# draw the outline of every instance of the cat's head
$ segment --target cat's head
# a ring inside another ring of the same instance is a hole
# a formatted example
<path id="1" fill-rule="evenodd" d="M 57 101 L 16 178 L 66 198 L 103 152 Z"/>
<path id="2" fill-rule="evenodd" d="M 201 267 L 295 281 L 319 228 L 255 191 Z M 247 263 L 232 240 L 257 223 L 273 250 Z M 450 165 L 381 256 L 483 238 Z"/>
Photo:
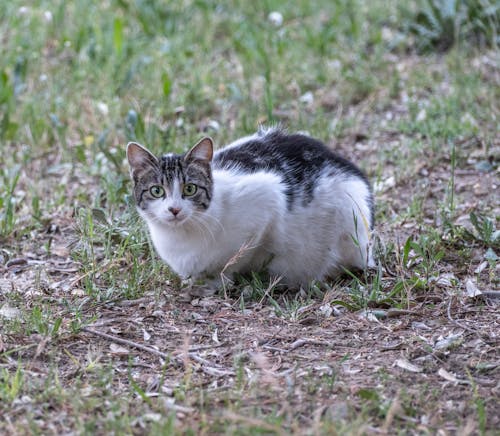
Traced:
<path id="1" fill-rule="evenodd" d="M 159 225 L 172 226 L 182 225 L 196 219 L 196 215 L 208 209 L 211 201 L 213 189 L 213 181 L 211 171 L 211 163 L 213 152 L 213 141 L 207 137 L 200 141 L 186 153 L 181 155 L 169 154 L 157 157 L 144 147 L 136 143 L 132 142 L 127 145 L 127 156 L 130 167 L 130 172 L 134 185 L 134 195 L 139 212 L 145 220 Z"/>

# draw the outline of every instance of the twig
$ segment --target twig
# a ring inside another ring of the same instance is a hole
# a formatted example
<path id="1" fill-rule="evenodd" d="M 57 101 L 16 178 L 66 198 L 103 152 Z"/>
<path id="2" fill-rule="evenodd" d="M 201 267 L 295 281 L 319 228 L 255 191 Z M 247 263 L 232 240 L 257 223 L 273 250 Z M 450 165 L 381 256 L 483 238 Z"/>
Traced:
<path id="1" fill-rule="evenodd" d="M 500 299 L 500 291 L 496 291 L 490 290 L 492 291 L 486 290 L 480 292 L 486 297 L 488 297 L 491 299 Z"/>
<path id="2" fill-rule="evenodd" d="M 395 308 L 391 308 L 387 310 L 387 317 L 390 318 L 397 317 L 403 315 L 414 315 L 416 314 L 414 311 L 402 309 Z"/>
<path id="3" fill-rule="evenodd" d="M 173 356 L 155 349 L 129 340 L 120 338 L 106 333 L 83 327 L 82 331 L 107 339 L 113 342 L 132 347 L 145 351 L 171 361 L 175 362 L 176 365 L 183 365 L 184 361 L 181 356 Z M 213 367 L 213 364 L 195 353 L 189 352 L 187 356 L 201 365 L 200 369 L 207 374 L 213 376 L 221 376 L 234 375 L 234 372 L 220 369 Z"/>
<path id="4" fill-rule="evenodd" d="M 175 412 L 179 412 L 187 414 L 193 413 L 196 410 L 193 408 L 180 405 L 174 403 L 174 400 L 173 400 L 169 398 L 168 400 L 163 403 L 166 409 L 171 410 Z"/>
<path id="5" fill-rule="evenodd" d="M 227 301 L 228 295 L 226 285 L 226 281 L 229 281 L 228 277 L 225 274 L 226 270 L 231 266 L 236 264 L 245 254 L 249 250 L 253 249 L 257 246 L 251 246 L 255 241 L 256 237 L 251 237 L 249 240 L 244 242 L 236 253 L 231 257 L 223 268 L 220 273 L 220 277 L 222 284 L 224 295 L 224 297 Z"/>
<path id="6" fill-rule="evenodd" d="M 316 345 L 322 345 L 326 346 L 331 345 L 331 343 L 326 341 L 318 340 L 307 338 L 301 338 L 292 343 L 287 351 L 291 351 L 296 349 L 307 344 Z"/>
<path id="7" fill-rule="evenodd" d="M 201 351 L 201 350 L 217 348 L 221 347 L 226 346 L 226 343 L 220 343 L 218 344 L 200 345 L 196 345 L 189 348 L 189 352 Z"/>
<path id="8" fill-rule="evenodd" d="M 205 365 L 209 365 L 213 366 L 213 364 L 212 363 L 193 352 L 188 352 L 187 354 L 190 359 L 201 364 Z"/>
<path id="9" fill-rule="evenodd" d="M 69 287 L 71 288 L 81 281 L 81 280 L 90 275 L 100 272 L 102 273 L 105 272 L 120 261 L 120 259 L 116 259 L 112 261 L 110 261 L 104 265 L 99 268 L 92 269 L 74 279 L 70 282 Z"/>
<path id="10" fill-rule="evenodd" d="M 206 372 L 211 375 L 224 376 L 230 375 L 234 375 L 235 372 L 216 368 L 214 364 L 205 359 L 193 352 L 188 352 L 187 355 L 189 359 L 206 366 L 202 366 L 202 368 Z M 184 355 L 184 353 L 181 354 Z"/>
<path id="11" fill-rule="evenodd" d="M 212 376 L 219 377 L 223 377 L 230 376 L 234 375 L 234 372 L 230 370 L 223 370 L 212 367 L 206 366 L 200 366 L 201 370 L 207 374 Z"/>
<path id="12" fill-rule="evenodd" d="M 272 351 L 283 353 L 285 353 L 289 351 L 289 350 L 268 345 L 263 345 L 262 348 Z"/>
<path id="13" fill-rule="evenodd" d="M 38 345 L 37 343 L 31 343 L 33 344 L 29 344 L 10 349 L 0 352 L 0 356 L 7 357 L 11 354 L 15 353 L 35 347 L 39 346 Z"/>
<path id="14" fill-rule="evenodd" d="M 165 359 L 169 359 L 172 358 L 168 354 L 147 346 L 125 339 L 110 335 L 109 334 L 83 327 L 81 330 L 86 332 L 109 340 L 113 342 L 118 343 L 136 348 L 150 353 L 161 357 Z"/>
<path id="15" fill-rule="evenodd" d="M 392 401 L 390 406 L 387 412 L 385 420 L 382 429 L 385 434 L 388 434 L 390 428 L 395 418 L 400 415 L 403 411 L 401 405 L 399 397 L 399 391 L 395 397 Z"/>
<path id="16" fill-rule="evenodd" d="M 271 279 L 267 288 L 264 292 L 264 294 L 258 304 L 261 306 L 263 301 L 265 297 L 272 299 L 270 295 L 271 290 L 276 286 L 278 285 L 282 278 L 281 276 L 277 276 L 275 277 L 271 277 Z"/>
<path id="17" fill-rule="evenodd" d="M 457 326 L 467 331 L 476 335 L 481 338 L 482 338 L 481 334 L 476 331 L 477 330 L 472 329 L 467 326 L 463 325 L 453 318 L 451 314 L 451 305 L 454 297 L 455 296 L 451 295 L 448 305 L 447 310 L 447 316 L 450 321 Z"/>

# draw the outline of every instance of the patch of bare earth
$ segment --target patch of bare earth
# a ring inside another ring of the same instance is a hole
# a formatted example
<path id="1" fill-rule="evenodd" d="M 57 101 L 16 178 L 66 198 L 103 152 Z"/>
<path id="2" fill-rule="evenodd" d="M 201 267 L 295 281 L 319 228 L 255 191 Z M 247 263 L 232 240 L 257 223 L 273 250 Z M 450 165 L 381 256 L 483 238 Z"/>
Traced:
<path id="1" fill-rule="evenodd" d="M 473 432 L 478 430 L 477 401 L 482 398 L 488 419 L 487 428 L 498 428 L 499 363 L 498 338 L 500 319 L 497 306 L 486 297 L 469 298 L 457 295 L 451 288 L 420 297 L 410 310 L 387 309 L 380 320 L 371 313 L 343 313 L 338 316 L 326 316 L 319 308 L 329 301 L 318 302 L 302 308 L 294 321 L 279 319 L 269 305 L 254 304 L 241 310 L 234 301 L 216 297 L 201 298 L 187 302 L 165 289 L 159 297 L 149 294 L 137 300 L 108 303 L 95 310 L 96 320 L 78 334 L 64 334 L 55 341 L 39 336 L 0 335 L 0 344 L 4 352 L 17 349 L 1 366 L 15 367 L 20 356 L 32 377 L 48 378 L 53 362 L 57 363 L 59 381 L 67 387 L 78 373 L 82 376 L 89 354 L 97 355 L 102 364 L 109 362 L 115 370 L 111 388 L 114 396 L 131 391 L 130 375 L 150 397 L 161 396 L 165 412 L 175 411 L 180 425 L 195 425 L 200 420 L 247 420 L 258 407 L 262 414 L 274 413 L 293 429 L 318 429 L 323 419 L 348 420 L 366 408 L 366 397 L 373 398 L 373 412 L 365 430 L 381 431 L 397 426 L 409 425 L 417 431 Z M 54 299 L 54 315 L 62 313 L 65 325 L 70 321 L 56 300 L 65 296 L 54 284 L 75 279 L 70 260 L 54 257 L 43 262 L 66 271 L 55 274 L 54 269 L 48 268 L 47 298 Z M 2 294 L 12 286 L 22 292 L 29 302 L 36 261 L 32 256 L 24 268 L 10 267 L 3 271 Z M 14 407 L 8 414 L 11 421 L 22 420 L 22 409 L 33 407 L 29 402 Z M 190 387 L 185 399 L 179 401 L 170 396 L 187 382 Z M 378 419 L 380 403 L 392 411 Z M 202 388 L 208 404 L 201 405 L 199 392 Z M 227 401 L 241 403 L 235 412 Z"/>
<path id="2" fill-rule="evenodd" d="M 90 354 L 115 368 L 111 389 L 114 396 L 131 392 L 131 376 L 152 399 L 159 395 L 164 412 L 175 412 L 179 425 L 196 426 L 201 422 L 232 421 L 277 430 L 269 424 L 252 417 L 257 408 L 262 417 L 272 412 L 293 430 L 310 429 L 320 431 L 323 420 L 348 421 L 360 413 L 368 420 L 361 426 L 367 431 L 386 431 L 394 426 L 432 432 L 440 429 L 447 433 L 471 434 L 479 429 L 478 404 L 483 404 L 487 428 L 494 429 L 500 426 L 497 410 L 499 392 L 499 334 L 500 320 L 495 292 L 468 296 L 462 282 L 481 262 L 472 258 L 469 265 L 455 273 L 460 286 L 445 277 L 431 289 L 411 295 L 407 310 L 375 308 L 373 312 L 324 311 L 320 309 L 339 297 L 337 288 L 327 292 L 323 300 L 300 308 L 291 321 L 278 317 L 269 301 L 248 304 L 241 310 L 238 300 L 216 297 L 198 298 L 190 301 L 166 286 L 158 292 L 151 292 L 136 300 L 115 301 L 95 306 L 82 294 L 80 265 L 71 260 L 65 244 L 74 237 L 71 222 L 61 218 L 55 234 L 38 234 L 36 244 L 27 242 L 17 257 L 1 267 L 1 302 L 14 293 L 23 297 L 25 308 L 41 298 L 53 303 L 53 317 L 63 316 L 63 335 L 56 340 L 38 335 L 0 334 L 0 348 L 7 356 L 1 365 L 14 370 L 20 358 L 32 378 L 47 378 L 56 362 L 60 383 L 70 387 L 76 374 L 82 375 Z M 84 330 L 74 334 L 68 332 L 71 316 L 61 303 L 67 298 L 74 306 L 80 304 L 85 318 L 96 317 Z M 457 171 L 455 186 L 473 190 L 490 179 L 484 175 Z M 26 404 L 18 404 L 7 413 L 10 423 L 23 419 L 23 408 L 36 407 L 27 400 Z M 391 201 L 394 205 L 406 203 L 404 186 Z M 176 398 L 174 392 L 188 383 L 190 387 L 182 400 Z M 52 249 L 49 257 L 39 248 L 52 237 Z M 400 231 L 379 225 L 387 235 L 394 238 Z M 201 404 L 199 390 L 204 390 L 207 404 Z M 438 172 L 430 183 L 440 185 Z M 403 231 L 411 234 L 415 230 L 410 226 Z M 390 288 L 391 278 L 387 273 L 386 283 Z"/>

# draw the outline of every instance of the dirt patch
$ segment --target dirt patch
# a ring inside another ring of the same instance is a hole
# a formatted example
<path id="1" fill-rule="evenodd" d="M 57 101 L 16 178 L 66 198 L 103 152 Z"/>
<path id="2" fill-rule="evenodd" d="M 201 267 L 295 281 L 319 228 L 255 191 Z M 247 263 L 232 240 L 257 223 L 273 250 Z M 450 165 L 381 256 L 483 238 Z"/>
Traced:
<path id="1" fill-rule="evenodd" d="M 84 363 L 93 358 L 113 368 L 114 375 L 108 387 L 114 396 L 129 395 L 135 382 L 147 398 L 171 398 L 162 407 L 174 414 L 180 427 L 216 426 L 219 421 L 278 430 L 263 420 L 249 418 L 257 408 L 262 415 L 274 414 L 281 423 L 297 431 L 307 429 L 325 430 L 325 422 L 350 422 L 358 414 L 364 415 L 363 431 L 384 431 L 390 428 L 411 428 L 416 432 L 441 430 L 450 433 L 479 431 L 478 408 L 488 417 L 485 428 L 497 428 L 500 424 L 496 410 L 499 392 L 499 324 L 498 299 L 485 296 L 468 297 L 445 281 L 431 292 L 415 294 L 407 310 L 373 308 L 352 313 L 332 304 L 339 292 L 329 291 L 322 299 L 300 307 L 292 319 L 279 317 L 269 301 L 246 303 L 243 310 L 238 300 L 212 297 L 190 299 L 167 287 L 134 300 L 111 301 L 97 306 L 81 294 L 79 265 L 71 260 L 63 243 L 72 231 L 69 226 L 52 236 L 54 247 L 50 256 L 39 257 L 32 251 L 2 267 L 1 293 L 5 308 L 8 295 L 18 294 L 29 309 L 31 300 L 50 299 L 53 303 L 52 321 L 62 316 L 62 337 L 54 338 L 36 333 L 29 335 L 1 334 L 0 344 L 5 357 L 3 367 L 13 367 L 20 358 L 28 366 L 31 376 L 37 378 L 49 377 L 55 363 L 60 384 L 70 387 L 76 377 L 90 381 L 93 377 L 85 369 Z M 96 318 L 83 329 L 69 334 L 72 315 L 64 309 L 63 300 L 79 298 L 85 319 Z M 35 406 L 28 401 L 8 412 L 9 419 L 19 421 L 23 408 L 31 410 Z M 190 387 L 182 398 L 177 393 L 187 382 Z M 239 402 L 236 409 L 227 406 L 229 401 Z M 205 395 L 210 404 L 203 403 L 199 395 Z"/>

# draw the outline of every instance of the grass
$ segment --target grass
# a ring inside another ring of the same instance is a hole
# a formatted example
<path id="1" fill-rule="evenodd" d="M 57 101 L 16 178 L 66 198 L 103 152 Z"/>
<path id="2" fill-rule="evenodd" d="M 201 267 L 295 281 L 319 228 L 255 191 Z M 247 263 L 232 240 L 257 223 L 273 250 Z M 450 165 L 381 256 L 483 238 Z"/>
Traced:
<path id="1" fill-rule="evenodd" d="M 494 301 L 466 298 L 468 279 L 481 291 L 498 291 L 499 211 L 494 189 L 498 186 L 498 113 L 499 89 L 496 14 L 481 28 L 481 14 L 476 14 L 473 28 L 460 21 L 452 42 L 415 25 L 425 2 L 412 2 L 404 9 L 395 1 L 302 1 L 260 0 L 256 2 L 195 0 L 173 2 L 122 0 L 103 2 L 42 0 L 28 3 L 16 1 L 0 3 L 2 50 L 0 61 L 0 410 L 0 432 L 13 433 L 291 434 L 430 433 L 472 429 L 480 434 L 492 434 L 499 425 L 491 381 L 495 379 L 493 332 Z M 349 274 L 295 294 L 256 274 L 216 297 L 185 300 L 183 283 L 158 260 L 134 208 L 124 146 L 130 139 L 146 144 L 153 152 L 183 151 L 208 133 L 219 146 L 255 130 L 259 123 L 275 123 L 312 134 L 358 163 L 376 185 L 377 269 L 360 274 Z M 434 348 L 439 338 L 462 331 L 465 339 L 456 349 L 441 351 Z M 123 344 L 90 334 L 92 328 L 132 342 Z M 442 368 L 466 383 L 450 383 L 437 373 Z M 416 373 L 397 365 L 403 357 L 421 370 Z M 275 10 L 283 15 L 283 24 L 277 25 L 267 18 Z M 451 25 L 448 16 L 437 30 Z"/>

